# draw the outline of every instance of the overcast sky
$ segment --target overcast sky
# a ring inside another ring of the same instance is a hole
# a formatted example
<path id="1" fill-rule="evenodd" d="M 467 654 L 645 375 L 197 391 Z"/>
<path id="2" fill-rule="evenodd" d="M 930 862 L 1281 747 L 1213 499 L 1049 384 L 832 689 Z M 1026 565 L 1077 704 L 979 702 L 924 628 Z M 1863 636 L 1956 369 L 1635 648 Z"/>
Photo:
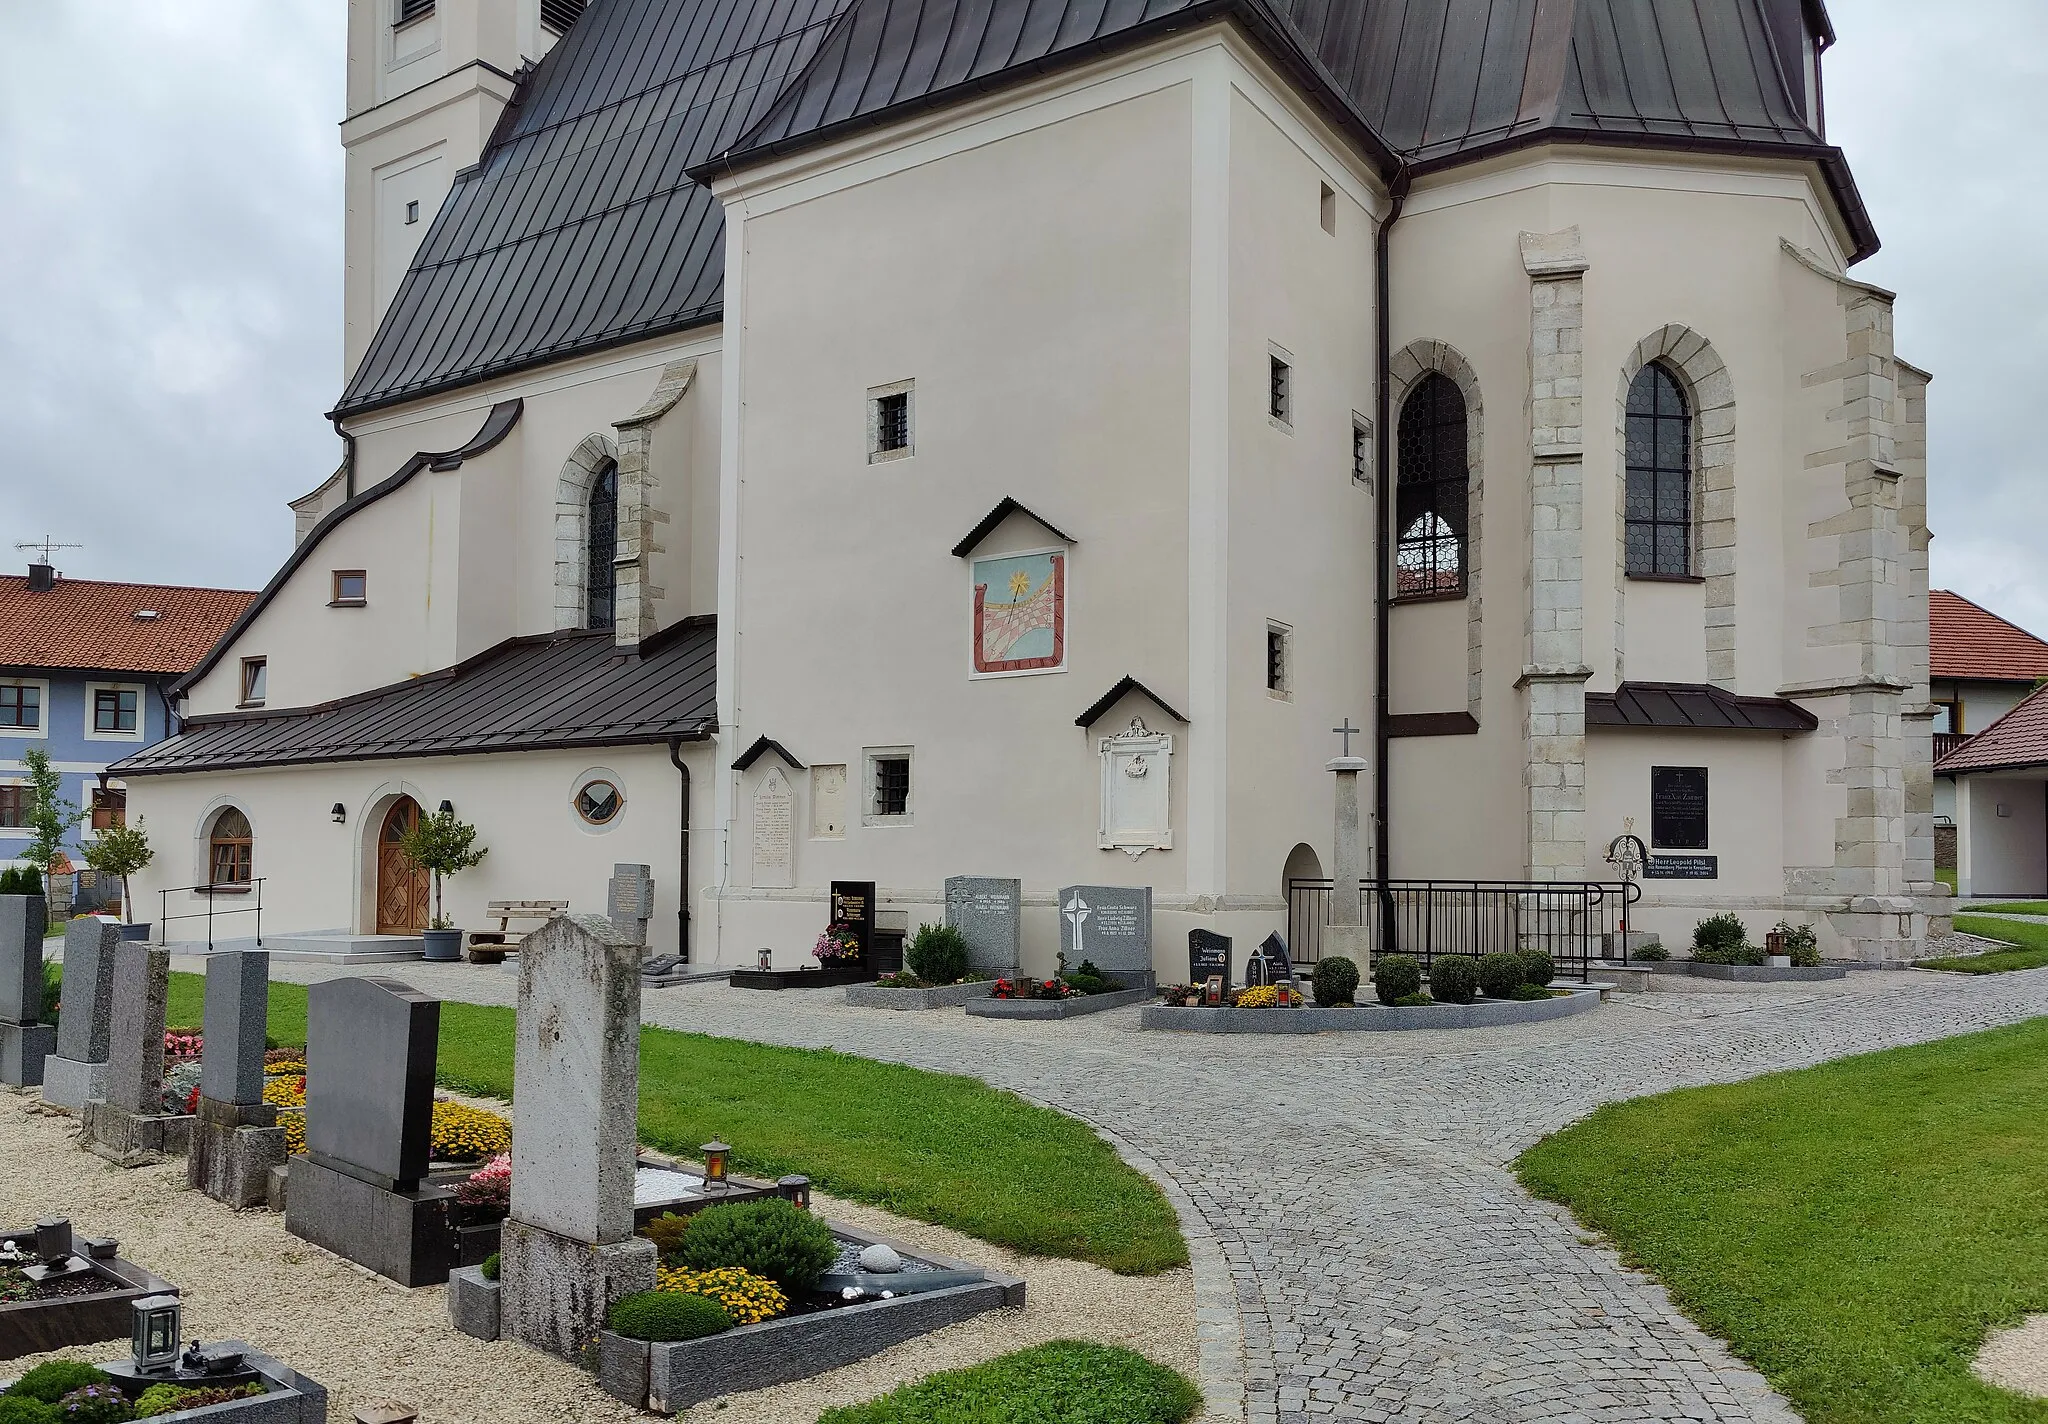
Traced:
<path id="1" fill-rule="evenodd" d="M 292 525 L 285 501 L 315 486 L 336 467 L 340 447 L 323 415 L 340 391 L 342 0 L 0 0 L 0 555 L 0 567 L 18 567 L 13 542 L 46 535 L 85 546 L 57 558 L 70 575 L 260 587 L 288 551 Z M 2048 635 L 2048 587 L 2038 531 L 2048 527 L 2043 452 L 2026 434 L 2044 399 L 2034 380 L 2048 346 L 2048 188 L 2037 144 L 2048 127 L 2048 6 L 2036 0 L 1831 0 L 1840 42 L 1827 59 L 1830 137 L 1845 147 L 1885 246 L 1856 275 L 1899 291 L 1898 352 L 1937 375 L 1931 394 L 1934 579 Z"/>

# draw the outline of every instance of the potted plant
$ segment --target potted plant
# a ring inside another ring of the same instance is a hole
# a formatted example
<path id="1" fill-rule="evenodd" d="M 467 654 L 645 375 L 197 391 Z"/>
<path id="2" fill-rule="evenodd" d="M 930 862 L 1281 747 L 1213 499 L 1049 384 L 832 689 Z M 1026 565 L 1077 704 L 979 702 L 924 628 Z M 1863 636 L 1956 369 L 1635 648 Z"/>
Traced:
<path id="1" fill-rule="evenodd" d="M 424 957 L 429 960 L 454 961 L 460 958 L 462 931 L 443 915 L 442 880 L 482 862 L 488 849 L 475 846 L 476 827 L 458 819 L 451 807 L 445 806 L 431 815 L 422 815 L 404 834 L 398 843 L 403 854 L 416 866 L 432 874 L 434 909 L 430 926 L 423 934 Z"/>
<path id="2" fill-rule="evenodd" d="M 123 940 L 147 941 L 151 925 L 147 922 L 134 922 L 129 877 L 147 867 L 154 858 L 144 819 L 139 817 L 135 825 L 114 824 L 104 828 L 83 847 L 86 864 L 100 874 L 119 878 L 122 890 L 122 920 L 121 936 Z"/>
<path id="3" fill-rule="evenodd" d="M 860 948 L 858 937 L 849 925 L 834 922 L 820 935 L 811 952 L 822 968 L 842 968 L 848 966 L 859 956 Z"/>

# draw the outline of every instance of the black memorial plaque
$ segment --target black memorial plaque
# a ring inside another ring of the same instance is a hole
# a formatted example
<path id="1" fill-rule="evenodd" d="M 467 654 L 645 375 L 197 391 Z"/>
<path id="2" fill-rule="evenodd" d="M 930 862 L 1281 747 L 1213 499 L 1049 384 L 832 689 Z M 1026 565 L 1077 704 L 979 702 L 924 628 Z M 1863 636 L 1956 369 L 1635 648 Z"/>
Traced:
<path id="1" fill-rule="evenodd" d="M 1646 879 L 1706 880 L 1718 878 L 1718 857 L 1709 855 L 1690 855 L 1674 856 L 1652 855 L 1646 858 L 1644 873 Z"/>
<path id="2" fill-rule="evenodd" d="M 1708 770 L 1700 767 L 1652 767 L 1651 772 L 1651 845 L 1654 850 L 1705 850 L 1709 844 L 1708 805 Z"/>
<path id="3" fill-rule="evenodd" d="M 1230 982 L 1232 938 L 1203 929 L 1194 929 L 1189 932 L 1188 946 L 1190 970 L 1189 984 L 1204 985 L 1211 976 L 1220 975 L 1227 990 Z"/>
<path id="4" fill-rule="evenodd" d="M 845 925 L 853 934 L 859 946 L 857 963 L 863 966 L 871 963 L 874 943 L 876 882 L 851 882 L 833 881 L 830 886 L 832 923 Z"/>

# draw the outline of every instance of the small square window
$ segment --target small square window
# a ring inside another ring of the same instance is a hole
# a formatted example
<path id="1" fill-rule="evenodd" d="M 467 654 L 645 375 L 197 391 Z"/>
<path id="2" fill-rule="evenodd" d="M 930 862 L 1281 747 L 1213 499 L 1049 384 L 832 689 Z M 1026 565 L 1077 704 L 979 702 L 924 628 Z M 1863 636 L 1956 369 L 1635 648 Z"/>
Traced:
<path id="1" fill-rule="evenodd" d="M 361 570 L 338 570 L 333 573 L 331 606 L 363 606 L 366 602 L 366 573 Z"/>
<path id="2" fill-rule="evenodd" d="M 1369 491 L 1373 488 L 1375 455 L 1374 430 L 1372 420 L 1359 413 L 1353 411 L 1352 424 L 1351 476 L 1353 482 Z"/>
<path id="3" fill-rule="evenodd" d="M 1320 223 L 1326 233 L 1334 235 L 1336 231 L 1337 210 L 1335 189 L 1325 182 L 1320 188 Z"/>
<path id="4" fill-rule="evenodd" d="M 912 753 L 908 747 L 866 748 L 864 755 L 866 766 L 866 789 L 864 825 L 908 824 L 913 810 L 911 769 Z"/>
<path id="5" fill-rule="evenodd" d="M 1292 694 L 1291 631 L 1286 625 L 1268 622 L 1266 636 L 1266 689 L 1270 695 L 1285 700 Z"/>
<path id="6" fill-rule="evenodd" d="M 139 695 L 136 689 L 102 689 L 94 689 L 93 715 L 95 731 L 105 733 L 131 733 L 137 730 L 139 709 Z"/>
<path id="7" fill-rule="evenodd" d="M 1274 422 L 1284 425 L 1291 425 L 1291 365 L 1278 354 L 1269 357 L 1269 416 Z"/>
<path id="8" fill-rule="evenodd" d="M 246 658 L 242 660 L 241 705 L 254 706 L 263 704 L 266 698 L 267 658 Z"/>
<path id="9" fill-rule="evenodd" d="M 419 209 L 420 205 L 418 200 L 408 200 L 406 204 L 404 224 L 409 225 L 416 224 L 419 220 Z"/>
<path id="10" fill-rule="evenodd" d="M 15 684 L 0 684 L 0 728 L 24 731 L 34 731 L 40 728 L 41 687 L 37 685 Z"/>
<path id="11" fill-rule="evenodd" d="M 394 27 L 402 27 L 432 14 L 435 7 L 435 0 L 396 0 Z"/>
<path id="12" fill-rule="evenodd" d="M 870 390 L 868 407 L 869 462 L 876 463 L 905 458 L 913 453 L 913 431 L 912 382 L 903 382 Z"/>

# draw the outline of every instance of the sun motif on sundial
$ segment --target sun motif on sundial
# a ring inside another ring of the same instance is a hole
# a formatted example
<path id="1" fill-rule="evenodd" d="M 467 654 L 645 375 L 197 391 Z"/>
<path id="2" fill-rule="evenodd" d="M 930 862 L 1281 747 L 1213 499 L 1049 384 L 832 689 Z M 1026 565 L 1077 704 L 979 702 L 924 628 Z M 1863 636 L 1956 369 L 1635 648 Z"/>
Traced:
<path id="1" fill-rule="evenodd" d="M 1009 580 L 1009 589 L 1013 599 L 1021 599 L 1031 591 L 1031 579 L 1029 574 L 1021 569 L 1012 574 Z"/>

